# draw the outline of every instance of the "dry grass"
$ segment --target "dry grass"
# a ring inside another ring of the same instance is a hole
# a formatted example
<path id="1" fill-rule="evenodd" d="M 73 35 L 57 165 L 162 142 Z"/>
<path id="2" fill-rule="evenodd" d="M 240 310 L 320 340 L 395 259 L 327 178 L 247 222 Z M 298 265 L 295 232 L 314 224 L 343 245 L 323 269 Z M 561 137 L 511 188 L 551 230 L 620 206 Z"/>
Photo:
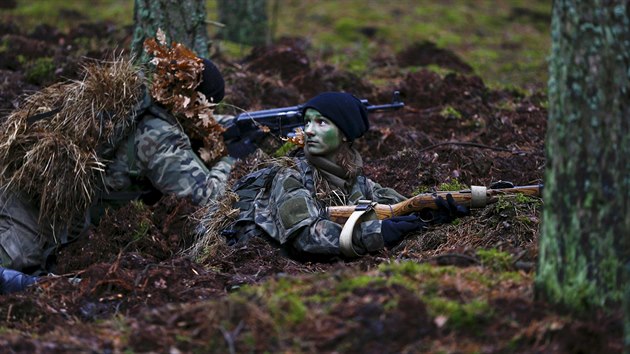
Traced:
<path id="1" fill-rule="evenodd" d="M 120 56 L 106 62 L 87 62 L 84 66 L 83 79 L 55 84 L 27 97 L 18 109 L 11 113 L 0 129 L 0 185 L 28 197 L 30 201 L 39 206 L 40 220 L 45 216 L 51 223 L 68 223 L 72 218 L 82 214 L 91 204 L 98 192 L 104 189 L 103 179 L 106 160 L 120 141 L 131 129 L 135 120 L 135 106 L 143 94 L 143 78 L 130 59 Z M 30 122 L 35 115 L 53 112 L 50 116 Z"/>
<path id="2" fill-rule="evenodd" d="M 203 233 L 190 249 L 184 251 L 185 254 L 190 256 L 198 262 L 203 264 L 210 260 L 227 251 L 226 239 L 221 235 L 221 231 L 230 225 L 239 216 L 239 209 L 233 208 L 234 203 L 238 201 L 238 197 L 235 193 L 228 191 L 224 197 L 201 208 L 191 217 L 203 229 Z"/>

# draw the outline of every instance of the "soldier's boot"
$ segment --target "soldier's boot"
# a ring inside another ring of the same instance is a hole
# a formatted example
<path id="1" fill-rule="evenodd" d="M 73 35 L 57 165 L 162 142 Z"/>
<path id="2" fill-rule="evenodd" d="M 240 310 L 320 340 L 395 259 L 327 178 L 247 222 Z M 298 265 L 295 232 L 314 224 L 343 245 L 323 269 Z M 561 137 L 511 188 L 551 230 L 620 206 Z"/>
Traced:
<path id="1" fill-rule="evenodd" d="M 31 285 L 38 281 L 38 277 L 28 275 L 18 271 L 2 267 L 0 267 L 0 294 L 5 294 L 22 291 Z"/>

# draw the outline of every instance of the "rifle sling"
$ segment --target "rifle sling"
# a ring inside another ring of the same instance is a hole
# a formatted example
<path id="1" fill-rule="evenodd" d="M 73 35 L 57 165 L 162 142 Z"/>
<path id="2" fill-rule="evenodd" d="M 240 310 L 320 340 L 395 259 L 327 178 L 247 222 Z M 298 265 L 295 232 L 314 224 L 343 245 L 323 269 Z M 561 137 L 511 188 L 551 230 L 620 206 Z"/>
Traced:
<path id="1" fill-rule="evenodd" d="M 340 237 L 340 249 L 343 255 L 347 257 L 359 257 L 360 255 L 355 250 L 352 243 L 352 237 L 354 228 L 357 221 L 366 213 L 372 210 L 377 203 L 367 200 L 359 200 L 357 205 L 354 211 L 350 216 L 344 225 L 341 232 Z"/>

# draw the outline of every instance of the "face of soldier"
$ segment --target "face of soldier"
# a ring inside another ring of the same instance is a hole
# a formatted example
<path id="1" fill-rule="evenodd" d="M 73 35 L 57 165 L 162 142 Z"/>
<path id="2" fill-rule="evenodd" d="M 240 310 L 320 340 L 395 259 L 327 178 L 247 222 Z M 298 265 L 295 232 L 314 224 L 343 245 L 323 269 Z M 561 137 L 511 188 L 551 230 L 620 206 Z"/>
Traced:
<path id="1" fill-rule="evenodd" d="M 329 119 L 316 110 L 310 108 L 306 110 L 304 120 L 305 125 L 304 129 L 305 137 L 305 147 L 311 155 L 315 155 L 322 156 L 334 161 L 334 157 L 342 142 L 343 138 L 343 134 L 339 128 Z"/>

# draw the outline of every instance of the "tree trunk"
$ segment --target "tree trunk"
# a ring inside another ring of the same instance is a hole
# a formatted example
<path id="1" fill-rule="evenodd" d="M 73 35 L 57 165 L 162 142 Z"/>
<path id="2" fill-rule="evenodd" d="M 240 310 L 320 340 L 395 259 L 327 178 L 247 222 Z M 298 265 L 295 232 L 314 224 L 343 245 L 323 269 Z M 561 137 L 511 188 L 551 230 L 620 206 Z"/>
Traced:
<path id="1" fill-rule="evenodd" d="M 599 1 L 591 0 L 555 0 L 552 23 L 552 47 L 549 84 L 549 114 L 546 153 L 548 158 L 545 181 L 543 220 L 539 248 L 539 261 L 536 282 L 536 296 L 574 312 L 588 313 L 599 308 L 616 307 L 627 297 L 629 280 L 624 269 L 629 259 L 627 238 L 630 234 L 630 122 L 630 31 L 629 10 L 626 0 Z M 626 331 L 630 329 L 626 315 Z"/>
<path id="2" fill-rule="evenodd" d="M 143 48 L 144 39 L 155 37 L 158 27 L 163 30 L 169 43 L 173 41 L 183 44 L 200 56 L 207 57 L 209 50 L 209 41 L 206 24 L 206 13 L 205 0 L 135 0 L 134 17 L 134 28 L 131 52 L 144 64 L 148 59 Z"/>
<path id="3" fill-rule="evenodd" d="M 231 0 L 218 0 L 219 21 L 226 26 L 221 30 L 223 39 L 246 45 L 256 45 L 268 43 L 270 34 L 269 29 L 267 11 L 267 0 L 241 0 L 237 1 Z"/>

